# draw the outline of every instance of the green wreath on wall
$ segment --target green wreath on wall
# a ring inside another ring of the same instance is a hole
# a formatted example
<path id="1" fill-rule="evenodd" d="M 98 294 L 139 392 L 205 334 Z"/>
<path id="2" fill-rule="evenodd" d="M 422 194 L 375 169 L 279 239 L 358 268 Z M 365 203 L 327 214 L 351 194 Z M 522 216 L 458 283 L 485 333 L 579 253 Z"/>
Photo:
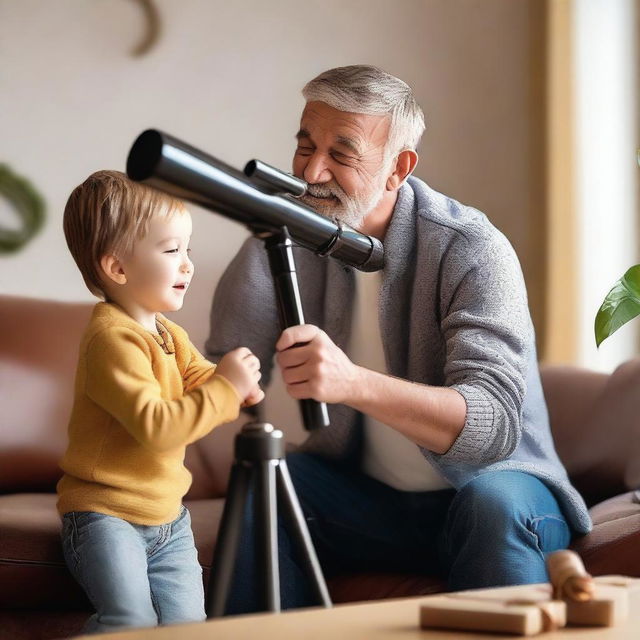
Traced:
<path id="1" fill-rule="evenodd" d="M 0 254 L 14 253 L 20 249 L 38 232 L 43 225 L 45 217 L 45 204 L 43 198 L 27 179 L 17 175 L 5 164 L 0 164 L 0 196 L 10 202 L 21 223 L 19 229 L 0 227 Z"/>
<path id="2" fill-rule="evenodd" d="M 26 178 L 16 175 L 7 164 L 0 163 L 0 197 L 9 201 L 20 221 L 19 229 L 5 227 L 0 224 L 0 255 L 14 253 L 21 249 L 42 228 L 45 218 L 45 205 L 44 200 L 37 190 Z M 141 7 L 146 19 L 146 26 L 144 37 L 132 51 L 132 55 L 139 56 L 146 54 L 156 43 L 159 38 L 161 30 L 160 13 L 152 0 L 135 0 Z"/>

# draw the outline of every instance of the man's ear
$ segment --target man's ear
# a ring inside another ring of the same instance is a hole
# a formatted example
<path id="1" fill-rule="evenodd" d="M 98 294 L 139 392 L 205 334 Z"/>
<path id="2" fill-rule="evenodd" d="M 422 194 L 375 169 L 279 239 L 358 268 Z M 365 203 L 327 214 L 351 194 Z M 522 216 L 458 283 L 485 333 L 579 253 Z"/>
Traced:
<path id="1" fill-rule="evenodd" d="M 109 281 L 115 282 L 117 284 L 126 284 L 127 279 L 120 261 L 114 254 L 107 254 L 102 257 L 100 261 L 100 265 L 103 273 Z"/>
<path id="2" fill-rule="evenodd" d="M 392 191 L 397 190 L 413 172 L 418 162 L 418 154 L 413 150 L 407 149 L 400 152 L 396 160 L 394 170 L 388 178 L 386 184 L 386 191 Z"/>

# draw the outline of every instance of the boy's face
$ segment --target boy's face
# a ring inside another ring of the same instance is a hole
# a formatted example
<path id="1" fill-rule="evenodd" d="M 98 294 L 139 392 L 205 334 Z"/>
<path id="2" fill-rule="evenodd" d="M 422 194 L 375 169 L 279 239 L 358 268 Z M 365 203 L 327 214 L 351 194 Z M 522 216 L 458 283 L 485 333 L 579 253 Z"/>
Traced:
<path id="1" fill-rule="evenodd" d="M 132 253 L 120 261 L 120 266 L 124 274 L 125 282 L 116 288 L 114 298 L 131 316 L 150 330 L 155 330 L 155 314 L 159 312 L 179 310 L 183 304 L 185 293 L 193 276 L 194 266 L 189 257 L 189 244 L 192 231 L 191 215 L 185 210 L 167 218 L 151 218 L 147 235 L 134 243 Z"/>

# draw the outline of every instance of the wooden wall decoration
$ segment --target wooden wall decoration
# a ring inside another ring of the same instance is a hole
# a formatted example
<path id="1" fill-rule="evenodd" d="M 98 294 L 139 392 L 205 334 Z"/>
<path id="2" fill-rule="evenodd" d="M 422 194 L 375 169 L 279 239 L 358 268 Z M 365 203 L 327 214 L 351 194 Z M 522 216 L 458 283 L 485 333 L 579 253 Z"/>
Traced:
<path id="1" fill-rule="evenodd" d="M 18 217 L 20 222 L 19 228 L 9 228 L 0 226 L 0 254 L 15 253 L 25 245 L 40 229 L 43 225 L 45 217 L 45 204 L 42 197 L 35 188 L 26 178 L 16 175 L 7 164 L 0 164 L 0 197 L 8 200 Z"/>
<path id="2" fill-rule="evenodd" d="M 139 57 L 147 53 L 156 43 L 160 37 L 161 23 L 159 11 L 152 0 L 134 0 L 141 6 L 147 22 L 146 30 L 142 39 L 134 48 L 131 53 L 134 57 Z"/>

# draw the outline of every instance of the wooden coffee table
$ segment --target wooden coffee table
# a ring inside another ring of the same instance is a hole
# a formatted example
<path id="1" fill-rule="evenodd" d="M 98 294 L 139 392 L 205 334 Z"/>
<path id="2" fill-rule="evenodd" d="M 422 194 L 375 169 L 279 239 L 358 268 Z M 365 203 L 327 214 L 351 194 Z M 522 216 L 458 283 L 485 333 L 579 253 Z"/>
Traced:
<path id="1" fill-rule="evenodd" d="M 420 604 L 428 600 L 429 596 L 339 605 L 329 609 L 317 608 L 285 612 L 278 614 L 257 614 L 217 619 L 203 623 L 134 630 L 100 635 L 100 639 L 111 640 L 289 640 L 303 638 L 307 640 L 447 640 L 479 640 L 491 637 L 515 637 L 487 633 L 435 630 L 422 630 L 419 626 Z M 547 640 L 623 640 L 640 639 L 640 603 L 634 594 L 629 620 L 625 623 L 614 627 L 569 627 L 531 637 Z M 508 599 L 518 595 L 516 586 L 492 590 Z M 81 636 L 86 640 L 95 640 L 96 636 Z"/>

